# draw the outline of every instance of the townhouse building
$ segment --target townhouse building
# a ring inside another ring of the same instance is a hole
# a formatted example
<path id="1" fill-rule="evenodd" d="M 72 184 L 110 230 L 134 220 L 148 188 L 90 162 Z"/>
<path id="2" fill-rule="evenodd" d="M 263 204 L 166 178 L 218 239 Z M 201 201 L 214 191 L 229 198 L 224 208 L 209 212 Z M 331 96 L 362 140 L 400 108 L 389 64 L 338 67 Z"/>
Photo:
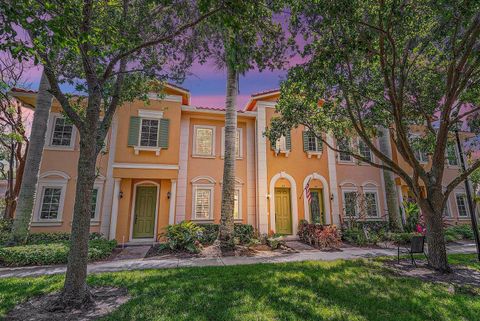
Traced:
<path id="1" fill-rule="evenodd" d="M 104 147 L 97 160 L 97 173 L 92 200 L 91 231 L 100 233 L 123 244 L 156 241 L 167 225 L 187 220 L 203 223 L 218 223 L 220 218 L 221 189 L 223 170 L 224 110 L 216 108 L 191 106 L 189 90 L 173 85 L 166 85 L 162 97 L 152 92 L 148 103 L 137 101 L 124 104 L 116 113 Z M 295 235 L 300 220 L 329 224 L 340 224 L 349 217 L 358 217 L 365 220 L 387 220 L 387 208 L 383 174 L 380 169 L 358 162 L 348 155 L 331 151 L 301 126 L 292 130 L 272 145 L 263 134 L 275 112 L 275 106 L 280 94 L 277 89 L 252 95 L 250 101 L 238 114 L 235 202 L 234 218 L 237 223 L 250 224 L 261 233 L 271 232 L 288 235 Z M 31 228 L 32 232 L 70 231 L 71 226 L 77 176 L 76 169 L 79 150 L 78 132 L 62 115 L 60 105 L 54 100 L 49 120 Z M 460 186 L 449 199 L 447 219 L 453 223 L 468 221 L 469 214 L 464 190 Z M 324 133 L 328 143 L 357 148 L 366 157 L 375 157 L 361 141 L 354 142 L 347 140 L 335 141 L 331 135 Z M 15 88 L 11 93 L 26 105 L 34 108 L 37 92 Z M 445 173 L 445 183 L 458 174 L 458 158 L 452 158 Z M 398 199 L 400 203 L 408 197 L 408 187 L 397 177 Z M 404 166 L 401 157 L 393 150 L 394 159 Z M 428 164 L 428 157 L 419 152 L 419 156 Z M 457 156 L 457 150 L 448 150 Z"/>

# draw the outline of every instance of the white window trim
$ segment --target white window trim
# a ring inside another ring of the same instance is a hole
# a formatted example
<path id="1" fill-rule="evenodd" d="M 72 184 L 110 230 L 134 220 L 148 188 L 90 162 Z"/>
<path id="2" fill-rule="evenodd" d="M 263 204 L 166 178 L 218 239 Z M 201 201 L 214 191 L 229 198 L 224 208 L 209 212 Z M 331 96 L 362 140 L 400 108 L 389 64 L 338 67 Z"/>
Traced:
<path id="1" fill-rule="evenodd" d="M 100 222 L 100 211 L 103 201 L 103 197 L 102 199 L 103 192 L 104 182 L 95 182 L 94 185 L 94 189 L 96 189 L 98 190 L 97 195 L 97 197 L 95 209 L 95 214 L 93 218 L 91 218 L 91 224 L 98 223 Z"/>
<path id="2" fill-rule="evenodd" d="M 460 219 L 469 219 L 471 214 L 470 211 L 470 210 L 467 197 L 466 198 L 466 193 L 462 191 L 457 191 L 459 192 L 455 192 L 455 203 L 457 210 L 457 217 Z M 465 198 L 465 202 L 467 214 L 467 216 L 461 216 L 460 213 L 457 200 L 457 195 L 463 195 Z"/>
<path id="3" fill-rule="evenodd" d="M 355 160 L 353 156 L 352 155 L 348 155 L 350 156 L 350 160 L 342 160 L 340 156 L 341 153 L 339 152 L 336 153 L 337 157 L 337 162 L 340 164 L 353 165 L 355 164 L 354 160 Z M 353 148 L 351 139 L 348 139 L 348 144 L 351 150 Z M 335 142 L 336 144 L 337 150 L 339 145 L 338 143 L 338 139 Z"/>
<path id="4" fill-rule="evenodd" d="M 205 158 L 215 158 L 216 156 L 215 152 L 216 138 L 216 126 L 200 125 L 194 125 L 193 128 L 193 138 L 192 145 L 193 152 L 192 157 Z M 198 154 L 196 149 L 197 143 L 196 145 L 197 135 L 197 129 L 212 129 L 212 153 L 209 155 Z"/>
<path id="5" fill-rule="evenodd" d="M 71 138 L 70 145 L 66 146 L 53 145 L 52 142 L 53 141 L 54 125 L 56 121 L 57 118 L 65 118 L 62 114 L 58 113 L 50 113 L 47 125 L 47 131 L 48 143 L 44 148 L 44 149 L 49 150 L 54 150 L 73 151 L 75 147 L 76 137 L 77 130 L 75 125 L 72 124 L 72 134 Z"/>
<path id="6" fill-rule="evenodd" d="M 366 219 L 381 219 L 380 205 L 379 202 L 380 198 L 379 197 L 379 193 L 377 188 L 365 188 L 364 186 L 363 190 L 364 198 L 366 193 L 374 193 L 375 195 L 376 208 L 377 212 L 377 216 L 369 216 L 367 212 L 366 214 Z"/>
<path id="7" fill-rule="evenodd" d="M 450 197 L 448 197 L 446 203 L 446 215 L 444 217 L 447 219 L 453 219 L 453 215 L 452 215 L 450 203 Z"/>
<path id="8" fill-rule="evenodd" d="M 138 141 L 137 146 L 134 146 L 134 151 L 135 155 L 139 155 L 140 150 L 141 151 L 154 151 L 156 156 L 159 156 L 161 151 L 161 147 L 155 146 L 141 146 L 141 142 L 142 126 L 143 120 L 158 120 L 157 135 L 157 144 L 159 139 L 160 131 L 160 120 L 163 116 L 163 112 L 151 111 L 139 110 L 140 123 L 138 137 Z"/>
<path id="9" fill-rule="evenodd" d="M 67 184 L 67 180 L 57 179 L 46 179 L 39 181 L 37 188 L 38 195 L 41 197 L 36 197 L 34 211 L 35 215 L 34 215 L 32 224 L 37 226 L 41 226 L 58 225 L 62 223 L 64 204 L 66 193 Z M 59 205 L 57 218 L 53 219 L 42 219 L 40 216 L 44 193 L 45 188 L 60 188 L 61 192 Z"/>
<path id="10" fill-rule="evenodd" d="M 304 152 L 306 152 L 307 156 L 309 159 L 313 156 L 315 156 L 319 159 L 321 156 L 323 152 L 323 150 L 317 151 L 312 151 L 308 150 Z M 315 139 L 315 143 L 318 148 L 319 143 L 321 146 L 322 142 L 318 137 L 314 136 L 312 137 Z M 306 133 L 310 132 L 307 129 Z"/>
<path id="11" fill-rule="evenodd" d="M 200 184 L 194 183 L 192 187 L 192 211 L 191 220 L 194 221 L 210 221 L 214 219 L 213 215 L 214 199 L 214 184 Z M 197 218 L 196 215 L 196 204 L 197 192 L 196 194 L 197 189 L 206 189 L 210 190 L 210 200 L 209 217 L 207 218 Z"/>
<path id="12" fill-rule="evenodd" d="M 364 142 L 363 141 L 359 136 L 357 139 L 357 143 L 359 155 L 363 157 L 363 155 L 361 155 L 360 148 L 360 144 Z M 370 161 L 373 162 L 375 161 L 375 155 L 374 155 L 372 150 L 369 147 L 370 153 Z M 359 164 L 362 165 L 366 165 L 370 166 L 372 165 L 368 163 L 363 161 L 359 160 Z M 368 146 L 367 147 L 368 149 Z"/>
<path id="13" fill-rule="evenodd" d="M 359 206 L 358 201 L 356 202 L 355 207 L 355 214 L 354 216 L 348 215 L 347 214 L 345 210 L 346 208 L 345 194 L 350 192 L 354 192 L 358 194 L 358 190 L 359 189 L 351 187 L 353 188 L 341 188 L 342 193 L 343 211 L 344 218 L 358 218 L 359 216 Z"/>
<path id="14" fill-rule="evenodd" d="M 450 161 L 448 157 L 448 145 L 447 143 L 446 152 L 446 163 L 448 168 L 459 168 L 461 163 L 460 156 L 458 149 L 457 144 L 453 143 L 454 151 L 455 151 L 455 155 L 457 162 L 457 164 L 455 165 L 450 164 Z"/>
<path id="15" fill-rule="evenodd" d="M 237 128 L 237 132 L 239 133 L 239 155 L 235 157 L 237 158 L 235 159 L 242 159 L 243 157 L 243 129 L 241 128 Z M 221 139 L 221 158 L 224 158 L 225 150 L 225 127 L 222 127 L 222 129 L 221 134 L 222 132 Z"/>
<path id="16" fill-rule="evenodd" d="M 234 189 L 239 191 L 238 202 L 238 208 L 239 216 L 238 218 L 234 218 L 235 221 L 242 221 L 243 219 L 242 203 L 243 198 L 242 194 L 242 185 L 236 185 Z"/>
<path id="17" fill-rule="evenodd" d="M 278 156 L 280 154 L 285 154 L 285 157 L 288 157 L 291 151 L 291 150 L 286 148 L 287 143 L 286 140 L 286 136 L 282 135 L 280 138 L 279 137 L 275 143 L 275 156 Z M 285 148 L 277 148 L 277 144 L 281 138 L 284 138 L 285 140 Z"/>

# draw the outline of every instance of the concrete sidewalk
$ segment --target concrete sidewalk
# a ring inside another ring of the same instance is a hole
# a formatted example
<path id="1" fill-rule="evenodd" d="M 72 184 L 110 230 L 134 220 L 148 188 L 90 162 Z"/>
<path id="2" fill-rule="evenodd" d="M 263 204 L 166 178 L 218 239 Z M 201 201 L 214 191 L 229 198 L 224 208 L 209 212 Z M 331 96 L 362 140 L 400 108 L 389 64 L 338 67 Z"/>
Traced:
<path id="1" fill-rule="evenodd" d="M 173 258 L 168 258 L 156 259 L 152 258 L 142 259 L 132 259 L 93 263 L 88 265 L 88 273 L 95 273 L 153 269 L 161 269 L 183 267 L 226 266 L 235 265 L 265 263 L 277 263 L 311 261 L 329 261 L 341 259 L 347 259 L 370 258 L 382 256 L 393 256 L 397 254 L 397 250 L 393 248 L 388 249 L 372 248 L 362 248 L 347 246 L 338 251 L 327 252 L 318 250 L 301 251 L 297 253 L 261 252 L 257 256 L 251 257 L 227 257 L 205 258 L 189 258 L 185 259 Z M 0 278 L 15 277 L 31 277 L 65 273 L 66 266 L 34 266 L 35 267 L 0 268 Z M 458 243 L 447 246 L 449 253 L 475 253 L 475 244 L 471 243 Z"/>

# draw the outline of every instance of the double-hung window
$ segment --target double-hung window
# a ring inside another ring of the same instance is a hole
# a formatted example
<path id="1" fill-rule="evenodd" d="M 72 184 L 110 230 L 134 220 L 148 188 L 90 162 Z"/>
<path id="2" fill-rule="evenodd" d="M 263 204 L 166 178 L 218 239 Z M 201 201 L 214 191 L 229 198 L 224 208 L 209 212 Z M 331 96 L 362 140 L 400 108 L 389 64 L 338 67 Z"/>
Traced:
<path id="1" fill-rule="evenodd" d="M 237 220 L 242 218 L 241 215 L 241 192 L 240 188 L 236 188 L 234 192 L 234 219 Z"/>
<path id="2" fill-rule="evenodd" d="M 91 215 L 91 219 L 95 219 L 97 216 L 97 206 L 98 200 L 99 188 L 94 188 L 92 191 L 92 196 L 91 194 L 92 199 L 90 207 Z"/>
<path id="3" fill-rule="evenodd" d="M 57 220 L 59 216 L 60 212 L 60 206 L 62 194 L 62 187 L 48 187 L 44 187 L 43 190 L 41 201 L 40 213 L 39 218 L 42 220 Z"/>
<path id="4" fill-rule="evenodd" d="M 194 188 L 194 219 L 201 220 L 208 220 L 213 218 L 212 212 L 213 200 L 213 187 L 206 187 L 198 186 Z"/>
<path id="5" fill-rule="evenodd" d="M 352 156 L 347 152 L 351 152 L 350 140 L 347 138 L 340 138 L 338 139 L 337 140 L 337 149 L 341 151 L 338 154 L 339 161 L 344 162 L 352 162 L 353 160 Z"/>
<path id="6" fill-rule="evenodd" d="M 317 155 L 317 159 L 321 155 L 322 151 L 322 141 L 315 136 L 312 132 L 308 131 L 304 131 L 303 134 L 303 144 L 304 150 L 307 154 L 309 158 L 313 155 Z"/>
<path id="7" fill-rule="evenodd" d="M 358 196 L 357 191 L 343 191 L 344 211 L 346 217 L 354 217 L 358 216 L 358 211 L 357 200 Z"/>
<path id="8" fill-rule="evenodd" d="M 469 211 L 468 204 L 466 196 L 466 194 L 462 193 L 457 193 L 456 196 L 456 201 L 458 213 L 459 218 L 460 217 L 468 217 L 469 215 Z"/>
<path id="9" fill-rule="evenodd" d="M 457 151 L 457 149 L 454 143 L 450 142 L 447 144 L 446 153 L 447 161 L 448 165 L 453 166 L 458 166 L 459 164 L 459 159 Z"/>
<path id="10" fill-rule="evenodd" d="M 215 127 L 207 126 L 194 126 L 194 155 L 197 156 L 211 157 L 215 156 L 215 148 L 214 144 L 215 140 Z"/>
<path id="11" fill-rule="evenodd" d="M 148 119 L 142 118 L 141 120 L 140 135 L 140 146 L 143 147 L 157 147 L 158 142 L 159 128 L 159 119 Z"/>
<path id="12" fill-rule="evenodd" d="M 235 157 L 238 158 L 242 158 L 243 155 L 242 150 L 242 128 L 237 128 L 236 132 L 235 143 Z M 222 157 L 224 157 L 225 151 L 224 152 L 225 138 L 225 127 L 222 128 L 221 147 L 221 153 Z"/>
<path id="13" fill-rule="evenodd" d="M 74 128 L 73 124 L 69 123 L 64 117 L 58 116 L 54 116 L 52 119 L 51 135 L 50 146 L 55 147 L 60 147 L 65 148 L 72 147 L 74 142 Z"/>
<path id="14" fill-rule="evenodd" d="M 365 142 L 361 139 L 359 139 L 358 142 L 358 147 L 359 153 L 361 156 L 369 161 L 372 161 L 372 154 L 371 150 Z"/>
<path id="15" fill-rule="evenodd" d="M 378 195 L 376 191 L 366 191 L 364 192 L 365 204 L 365 209 L 366 215 L 368 218 L 377 217 L 379 216 L 378 203 Z"/>

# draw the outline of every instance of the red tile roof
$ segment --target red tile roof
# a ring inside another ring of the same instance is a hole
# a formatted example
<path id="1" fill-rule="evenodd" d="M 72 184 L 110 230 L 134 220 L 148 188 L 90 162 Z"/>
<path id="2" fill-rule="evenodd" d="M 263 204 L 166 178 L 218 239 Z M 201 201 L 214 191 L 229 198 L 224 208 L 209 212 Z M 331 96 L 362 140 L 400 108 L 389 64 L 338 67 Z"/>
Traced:
<path id="1" fill-rule="evenodd" d="M 37 93 L 37 91 L 21 88 L 20 88 L 15 87 L 10 90 L 13 92 L 29 93 Z"/>
<path id="2" fill-rule="evenodd" d="M 250 96 L 253 97 L 254 97 L 263 95 L 273 93 L 278 92 L 281 90 L 278 88 L 273 88 L 275 89 L 271 89 L 260 92 L 254 93 Z"/>
<path id="3" fill-rule="evenodd" d="M 192 106 L 196 108 L 196 109 L 209 110 L 218 111 L 222 111 L 224 112 L 226 110 L 225 107 L 213 106 Z M 243 114 L 243 110 L 239 109 L 237 109 L 237 112 L 242 112 Z"/>

